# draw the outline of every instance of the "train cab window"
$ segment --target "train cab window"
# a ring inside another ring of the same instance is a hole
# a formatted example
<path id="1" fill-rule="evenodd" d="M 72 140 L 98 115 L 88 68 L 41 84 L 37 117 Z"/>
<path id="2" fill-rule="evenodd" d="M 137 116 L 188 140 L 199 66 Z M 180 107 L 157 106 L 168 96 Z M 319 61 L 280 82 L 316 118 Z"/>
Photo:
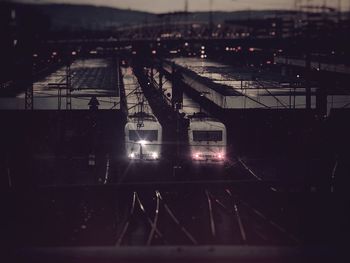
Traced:
<path id="1" fill-rule="evenodd" d="M 222 131 L 193 131 L 193 140 L 196 141 L 222 141 Z"/>
<path id="2" fill-rule="evenodd" d="M 149 141 L 157 141 L 158 137 L 158 130 L 130 130 L 129 133 L 129 140 L 134 141 L 144 140 Z"/>

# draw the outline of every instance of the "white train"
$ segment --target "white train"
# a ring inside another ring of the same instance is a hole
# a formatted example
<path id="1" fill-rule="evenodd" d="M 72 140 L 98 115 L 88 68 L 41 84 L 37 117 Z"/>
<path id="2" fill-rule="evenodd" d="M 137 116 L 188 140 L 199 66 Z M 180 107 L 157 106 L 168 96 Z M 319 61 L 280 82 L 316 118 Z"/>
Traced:
<path id="1" fill-rule="evenodd" d="M 136 77 L 135 76 L 130 68 L 126 68 L 123 73 L 123 79 L 126 98 L 127 110 L 128 116 L 124 131 L 125 135 L 125 142 L 126 156 L 131 160 L 156 160 L 160 159 L 161 155 L 162 131 L 162 127 L 157 119 L 153 114 L 152 110 L 143 94 Z"/>
<path id="2" fill-rule="evenodd" d="M 187 117 L 189 117 L 190 121 L 188 132 L 189 145 L 189 149 L 191 156 L 192 160 L 196 162 L 215 162 L 222 163 L 226 161 L 227 135 L 226 129 L 225 125 L 221 122 L 213 118 L 209 117 L 203 113 L 196 113 Z"/>
<path id="3" fill-rule="evenodd" d="M 216 119 L 211 117 L 206 111 L 202 109 L 198 103 L 193 100 L 185 93 L 183 93 L 183 104 L 180 113 L 182 112 L 189 121 L 188 134 L 188 150 L 186 155 L 189 153 L 191 161 L 197 163 L 223 163 L 227 161 L 227 136 L 226 127 L 223 123 Z M 165 84 L 167 92 L 170 92 L 171 86 Z"/>
<path id="4" fill-rule="evenodd" d="M 146 160 L 158 160 L 161 154 L 162 128 L 160 124 L 157 120 L 154 115 L 147 114 L 142 112 L 140 112 L 128 117 L 128 121 L 125 126 L 125 134 L 126 154 L 129 159 Z"/>

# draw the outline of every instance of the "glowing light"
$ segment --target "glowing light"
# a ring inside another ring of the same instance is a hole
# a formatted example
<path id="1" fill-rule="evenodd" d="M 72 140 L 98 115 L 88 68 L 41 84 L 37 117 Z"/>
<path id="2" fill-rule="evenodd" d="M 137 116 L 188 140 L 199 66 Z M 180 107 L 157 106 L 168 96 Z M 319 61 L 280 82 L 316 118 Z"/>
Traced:
<path id="1" fill-rule="evenodd" d="M 159 156 L 158 153 L 154 152 L 152 154 L 152 158 L 154 159 L 158 159 Z"/>
<path id="2" fill-rule="evenodd" d="M 133 153 L 129 154 L 129 158 L 133 159 L 134 157 L 135 159 L 135 153 L 131 152 Z"/>
<path id="3" fill-rule="evenodd" d="M 224 154 L 222 153 L 218 153 L 217 156 L 218 159 L 224 159 Z"/>
<path id="4" fill-rule="evenodd" d="M 12 9 L 11 12 L 11 19 L 14 19 L 12 20 L 16 19 L 16 10 Z"/>
<path id="5" fill-rule="evenodd" d="M 152 50 L 152 54 L 156 54 L 156 50 Z"/>
<path id="6" fill-rule="evenodd" d="M 201 46 L 201 49 L 204 50 L 205 48 L 205 46 Z"/>
<path id="7" fill-rule="evenodd" d="M 194 159 L 199 159 L 200 158 L 200 154 L 199 153 L 195 153 L 193 156 Z"/>
<path id="8" fill-rule="evenodd" d="M 147 144 L 147 141 L 145 140 L 141 140 L 137 142 L 143 146 Z"/>

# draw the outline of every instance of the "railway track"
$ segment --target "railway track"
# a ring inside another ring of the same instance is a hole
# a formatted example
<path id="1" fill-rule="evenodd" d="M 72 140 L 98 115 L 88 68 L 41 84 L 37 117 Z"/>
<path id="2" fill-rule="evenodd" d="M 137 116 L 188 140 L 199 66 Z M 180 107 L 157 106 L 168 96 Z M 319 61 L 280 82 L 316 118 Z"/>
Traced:
<path id="1" fill-rule="evenodd" d="M 297 238 L 278 223 L 274 221 L 258 209 L 243 200 L 231 189 L 227 189 L 216 191 L 206 189 L 202 192 L 205 198 L 200 201 L 207 204 L 202 206 L 198 203 L 198 207 L 206 209 L 199 213 L 192 211 L 178 215 L 174 209 L 172 209 L 160 191 L 153 191 L 151 199 L 149 195 L 133 192 L 128 213 L 121 228 L 117 236 L 116 246 L 121 246 L 133 244 L 144 245 L 148 246 L 155 245 L 178 245 L 185 244 L 196 245 L 219 244 L 235 244 L 240 245 L 263 244 L 273 244 L 277 243 L 288 244 L 297 244 L 300 242 Z M 195 222 L 188 224 L 190 218 L 195 218 L 198 214 L 203 224 L 199 224 L 202 228 L 198 227 Z M 141 237 L 139 235 L 137 240 L 132 240 L 136 232 L 140 232 L 140 226 L 143 226 Z M 187 211 L 186 204 L 182 208 Z M 203 216 L 207 214 L 207 219 Z M 187 226 L 182 222 L 187 222 Z M 203 235 L 198 235 L 201 231 Z"/>
<path id="2" fill-rule="evenodd" d="M 132 200 L 129 212 L 126 219 L 121 231 L 117 239 L 116 246 L 120 246 L 125 244 L 125 240 L 128 233 L 130 233 L 132 226 L 132 220 L 136 215 L 136 211 L 137 209 L 142 212 L 143 220 L 147 222 L 148 228 L 144 231 L 145 239 L 145 245 L 150 246 L 155 238 L 162 240 L 162 244 L 166 245 L 170 243 L 169 242 L 164 233 L 160 228 L 159 223 L 160 214 L 162 211 L 163 219 L 167 216 L 171 224 L 175 224 L 178 233 L 182 233 L 183 237 L 189 242 L 194 245 L 198 245 L 198 242 L 182 223 L 180 221 L 173 210 L 169 206 L 162 196 L 162 195 L 159 191 L 155 191 L 155 197 L 153 198 L 155 201 L 155 207 L 153 213 L 154 217 L 151 217 L 148 208 L 147 211 L 144 203 L 137 192 L 133 192 Z"/>
<path id="3" fill-rule="evenodd" d="M 225 238 L 217 234 L 221 232 L 221 235 L 226 234 L 224 230 L 218 231 L 220 225 L 215 218 L 218 218 L 218 215 L 231 217 L 230 218 L 232 224 L 231 229 L 235 229 L 235 232 L 232 232 L 231 241 L 241 245 L 262 244 L 267 244 L 279 242 L 290 245 L 300 244 L 300 240 L 279 224 L 274 221 L 262 212 L 253 206 L 239 198 L 238 194 L 231 189 L 226 189 L 216 194 L 205 189 L 205 193 L 208 204 L 208 211 L 211 234 L 215 243 L 219 243 Z M 217 197 L 221 194 L 221 198 Z"/>

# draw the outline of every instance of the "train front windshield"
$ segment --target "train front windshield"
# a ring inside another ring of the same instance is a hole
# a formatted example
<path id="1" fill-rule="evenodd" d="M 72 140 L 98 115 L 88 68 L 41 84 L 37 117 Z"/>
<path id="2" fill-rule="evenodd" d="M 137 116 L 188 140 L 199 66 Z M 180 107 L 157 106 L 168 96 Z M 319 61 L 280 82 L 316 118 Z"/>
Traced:
<path id="1" fill-rule="evenodd" d="M 217 142 L 218 141 L 222 141 L 223 137 L 223 132 L 221 131 L 193 131 L 193 141 L 200 141 L 198 142 L 205 141 L 213 141 Z"/>
<path id="2" fill-rule="evenodd" d="M 129 140 L 132 141 L 142 141 L 140 140 L 147 141 L 157 141 L 158 139 L 158 130 L 130 130 L 129 133 Z"/>

